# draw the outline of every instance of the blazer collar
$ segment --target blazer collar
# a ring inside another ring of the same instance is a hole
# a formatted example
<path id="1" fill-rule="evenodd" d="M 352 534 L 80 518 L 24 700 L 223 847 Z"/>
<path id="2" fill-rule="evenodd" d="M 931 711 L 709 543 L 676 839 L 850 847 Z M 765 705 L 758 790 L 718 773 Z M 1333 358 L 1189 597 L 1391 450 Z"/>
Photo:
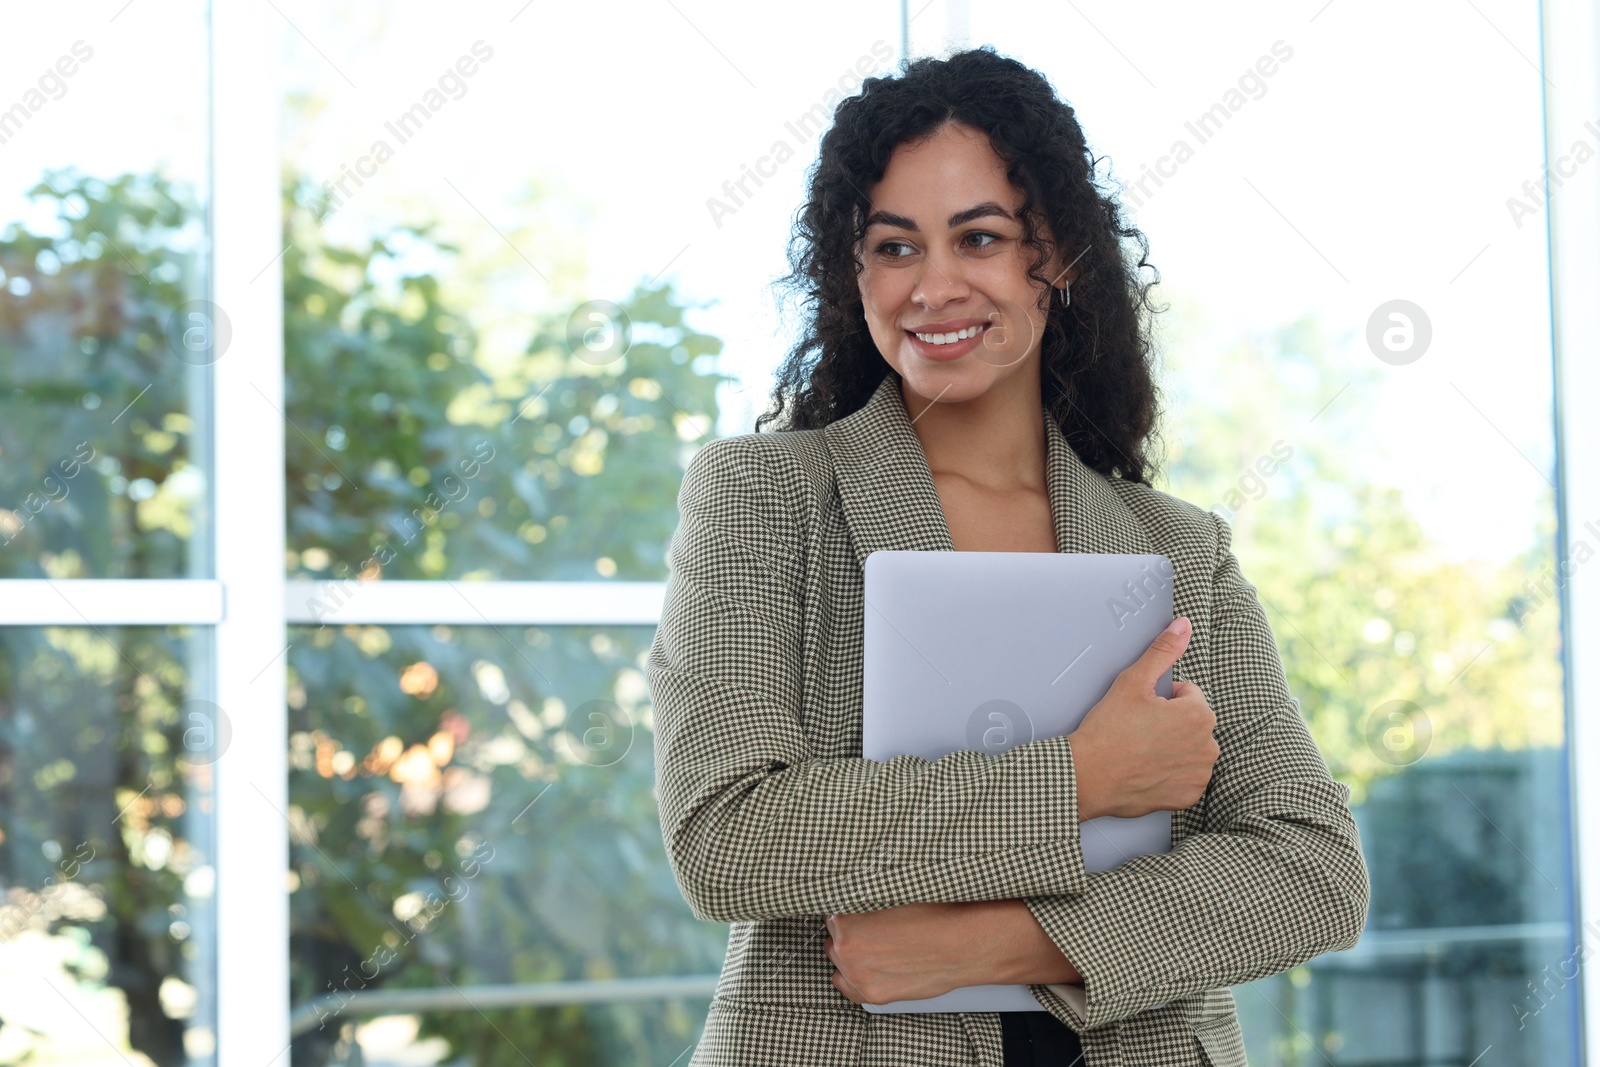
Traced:
<path id="1" fill-rule="evenodd" d="M 823 437 L 832 458 L 841 502 L 860 566 L 876 550 L 955 551 L 932 473 L 903 401 L 899 376 L 888 372 L 863 408 L 824 427 Z M 1065 553 L 1148 553 L 1153 550 L 1144 527 L 1103 476 L 1081 461 L 1043 404 L 1039 410 L 1047 434 L 1046 477 L 1058 551 Z"/>

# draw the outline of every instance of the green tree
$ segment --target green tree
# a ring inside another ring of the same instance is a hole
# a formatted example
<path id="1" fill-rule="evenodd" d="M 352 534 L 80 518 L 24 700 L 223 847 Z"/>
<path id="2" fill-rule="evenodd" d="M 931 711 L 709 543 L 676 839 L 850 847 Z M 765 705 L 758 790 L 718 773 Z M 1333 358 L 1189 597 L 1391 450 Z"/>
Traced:
<path id="1" fill-rule="evenodd" d="M 201 442 L 190 398 L 204 382 L 205 367 L 177 358 L 169 330 L 174 312 L 199 292 L 191 194 L 157 176 L 127 175 L 104 181 L 65 170 L 47 172 L 30 196 L 53 211 L 55 224 L 42 233 L 12 222 L 0 234 L 0 575 L 7 578 L 166 577 L 187 575 L 197 565 Z M 161 999 L 165 978 L 209 986 L 209 957 L 193 938 L 209 926 L 208 900 L 187 897 L 184 879 L 207 868 L 212 852 L 205 806 L 211 765 L 189 747 L 188 664 L 206 649 L 204 636 L 179 627 L 8 627 L 0 638 L 0 872 L 6 887 L 1 937 L 26 929 L 57 935 L 69 976 L 119 989 L 128 1004 L 128 1043 L 160 1064 L 184 1062 L 183 1022 L 168 1016 Z M 13 1026 L 6 1040 L 28 1040 Z"/>
<path id="2" fill-rule="evenodd" d="M 1399 491 L 1371 476 L 1373 454 L 1364 443 L 1382 378 L 1375 365 L 1350 365 L 1316 321 L 1305 320 L 1198 355 L 1211 335 L 1198 309 L 1179 303 L 1167 324 L 1172 444 L 1164 489 L 1222 514 L 1234 531 L 1234 549 L 1265 605 L 1277 639 L 1291 690 L 1335 773 L 1351 785 L 1358 804 L 1372 780 L 1400 772 L 1417 760 L 1466 748 L 1518 750 L 1563 744 L 1558 619 L 1553 598 L 1535 592 L 1553 573 L 1553 500 L 1548 497 L 1530 524 L 1537 540 L 1507 564 L 1450 559 L 1419 528 Z M 1411 706 L 1409 726 L 1391 718 L 1397 700 Z"/>
<path id="3" fill-rule="evenodd" d="M 659 841 L 642 664 L 649 628 L 528 630 L 309 626 L 295 633 L 290 654 L 293 1000 L 304 1006 L 393 939 L 393 953 L 360 989 L 715 971 L 726 931 L 694 921 L 677 893 Z M 567 308 L 533 319 L 526 356 L 509 374 L 481 370 L 468 317 L 442 303 L 436 277 L 402 270 L 403 253 L 451 251 L 425 228 L 396 227 L 360 249 L 330 247 L 310 220 L 310 187 L 291 181 L 285 192 L 285 308 L 289 567 L 296 576 L 330 578 L 330 596 L 359 596 L 362 580 L 501 577 L 661 579 L 683 466 L 717 421 L 717 339 L 692 329 L 668 286 L 639 286 L 620 305 L 625 351 L 572 350 Z M 58 172 L 33 191 L 60 219 L 55 233 L 11 225 L 0 240 L 0 357 L 6 370 L 0 424 L 0 502 L 23 502 L 42 477 L 47 506 L 0 515 L 9 542 L 0 557 L 6 577 L 146 577 L 188 574 L 202 559 L 204 412 L 193 410 L 208 371 L 175 347 L 174 315 L 203 290 L 193 194 L 155 175 L 101 180 Z M 158 994 L 168 977 L 209 981 L 183 940 L 186 875 L 208 862 L 208 825 L 194 806 L 209 791 L 209 765 L 185 758 L 188 634 L 135 629 L 106 643 L 69 627 L 8 634 L 0 656 L 0 868 L 30 923 L 62 939 L 80 932 L 93 948 L 77 977 L 119 987 L 130 1005 L 130 1044 L 160 1064 L 183 1061 L 182 1021 L 167 1018 Z M 631 1061 L 679 1051 L 700 1025 L 694 1005 L 670 1004 L 658 1010 L 573 1008 L 494 1012 L 498 1031 L 549 1064 Z M 521 1056 L 471 1011 L 424 1015 L 424 1027 L 479 1063 L 521 1062 Z M 87 899 L 70 908 L 37 904 L 80 840 L 94 853 L 79 874 Z M 333 1029 L 310 1032 L 293 1049 L 299 1063 L 325 1059 Z"/>
<path id="4" fill-rule="evenodd" d="M 197 525 L 204 482 L 198 462 L 205 437 L 190 399 L 206 384 L 204 365 L 178 358 L 173 343 L 174 312 L 203 293 L 203 260 L 193 247 L 198 216 L 189 193 L 156 176 L 127 174 L 104 182 L 69 169 L 47 172 L 28 195 L 54 210 L 56 225 L 44 233 L 10 222 L 0 235 L 0 355 L 0 578 L 164 578 L 199 573 Z"/>
<path id="5" fill-rule="evenodd" d="M 351 972 L 373 974 L 350 988 L 423 987 L 716 971 L 726 930 L 694 922 L 677 891 L 660 842 L 642 666 L 649 630 L 346 627 L 297 630 L 291 652 L 292 804 L 321 848 L 295 848 L 296 1003 L 332 994 Z M 362 580 L 511 577 L 660 580 L 684 464 L 716 420 L 718 375 L 704 365 L 721 343 L 692 329 L 666 287 L 639 287 L 622 302 L 626 354 L 573 349 L 568 312 L 549 315 L 534 324 L 523 364 L 494 376 L 479 368 L 467 318 L 442 303 L 435 278 L 396 271 L 399 261 L 447 259 L 453 250 L 419 228 L 401 228 L 358 250 L 327 247 L 314 224 L 315 192 L 300 185 L 286 199 L 285 279 L 290 567 L 299 575 L 332 579 L 329 597 L 360 597 Z M 632 1008 L 495 1011 L 493 1030 L 474 1012 L 425 1013 L 423 1028 L 480 1064 L 630 1062 L 675 1055 L 699 1028 L 699 1016 L 675 1004 L 655 1013 Z M 449 899 L 452 873 L 464 893 L 416 935 L 401 918 L 418 898 Z M 324 1025 L 296 1051 L 316 1061 L 338 1029 Z M 493 857 L 473 879 L 462 879 L 459 864 L 488 848 Z"/>
<path id="6" fill-rule="evenodd" d="M 1401 466 L 1367 445 L 1383 372 L 1372 362 L 1349 362 L 1319 323 L 1305 319 L 1256 336 L 1219 340 L 1197 307 L 1181 302 L 1167 322 L 1168 379 L 1173 395 L 1168 491 L 1220 512 L 1234 529 L 1234 550 L 1268 611 L 1293 696 L 1336 776 L 1350 785 L 1373 888 L 1368 932 L 1447 928 L 1500 930 L 1567 923 L 1564 759 L 1558 621 L 1554 598 L 1553 503 L 1548 497 L 1530 521 L 1531 547 L 1509 561 L 1458 561 L 1429 540 L 1380 471 Z M 1347 1045 L 1347 1056 L 1425 1057 L 1417 1036 L 1374 1027 L 1373 991 L 1445 984 L 1468 1016 L 1480 1005 L 1541 1005 L 1528 983 L 1540 981 L 1529 942 L 1490 937 L 1352 961 L 1323 959 L 1237 992 L 1252 1061 L 1273 1064 L 1317 1064 Z M 1517 1062 L 1544 1062 L 1570 1023 L 1566 1001 L 1556 997 L 1537 1027 L 1487 1034 Z M 1474 1040 L 1484 1031 L 1463 1023 Z"/>

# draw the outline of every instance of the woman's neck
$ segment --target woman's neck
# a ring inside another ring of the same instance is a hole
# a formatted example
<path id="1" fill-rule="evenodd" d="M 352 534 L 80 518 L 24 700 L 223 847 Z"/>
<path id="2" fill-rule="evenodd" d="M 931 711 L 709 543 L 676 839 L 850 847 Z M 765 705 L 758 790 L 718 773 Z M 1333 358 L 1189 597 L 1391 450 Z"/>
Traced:
<path id="1" fill-rule="evenodd" d="M 997 491 L 1042 488 L 1045 483 L 1046 437 L 1042 413 L 1042 402 L 1037 383 L 1018 377 L 1016 387 L 1005 381 L 980 395 L 958 403 L 921 397 L 901 381 L 902 398 L 931 470 L 939 474 L 954 474 L 973 484 Z"/>

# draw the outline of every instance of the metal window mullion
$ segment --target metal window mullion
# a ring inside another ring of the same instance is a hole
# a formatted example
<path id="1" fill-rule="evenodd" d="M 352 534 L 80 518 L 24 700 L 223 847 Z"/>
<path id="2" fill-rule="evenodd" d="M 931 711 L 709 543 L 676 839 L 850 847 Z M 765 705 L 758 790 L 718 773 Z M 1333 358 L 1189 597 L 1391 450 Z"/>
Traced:
<path id="1" fill-rule="evenodd" d="M 470 625 L 656 625 L 666 595 L 664 582 L 600 581 L 418 581 L 299 580 L 287 582 L 285 611 L 290 624 Z"/>
<path id="2" fill-rule="evenodd" d="M 216 576 L 226 590 L 225 616 L 215 629 L 216 701 L 232 730 L 231 743 L 216 762 L 216 836 L 218 1061 L 221 1067 L 277 1067 L 289 1063 L 289 955 L 287 779 L 284 583 L 284 447 L 278 65 L 283 18 L 273 6 L 244 0 L 213 0 L 211 14 L 212 300 L 231 325 L 231 343 L 213 362 L 213 485 Z"/>
<path id="3" fill-rule="evenodd" d="M 215 625 L 223 618 L 224 602 L 222 582 L 208 579 L 11 579 L 0 581 L 0 626 L 140 626 Z"/>
<path id="4" fill-rule="evenodd" d="M 1594 122 L 1600 94 L 1600 19 L 1589 0 L 1549 0 L 1541 6 L 1546 165 L 1550 168 L 1549 212 L 1552 335 L 1555 356 L 1554 397 L 1558 492 L 1557 586 L 1561 593 L 1566 723 L 1577 887 L 1578 942 L 1592 953 L 1600 944 L 1600 813 L 1600 782 L 1592 770 L 1600 764 L 1600 579 L 1587 559 L 1600 543 L 1600 422 L 1586 408 L 1600 392 L 1600 365 L 1593 354 L 1600 349 L 1600 232 L 1600 162 L 1586 161 L 1566 175 L 1555 164 L 1570 153 L 1575 138 L 1590 139 L 1584 124 Z M 1600 1062 L 1600 982 L 1590 980 L 1588 967 L 1579 969 L 1582 1062 Z"/>

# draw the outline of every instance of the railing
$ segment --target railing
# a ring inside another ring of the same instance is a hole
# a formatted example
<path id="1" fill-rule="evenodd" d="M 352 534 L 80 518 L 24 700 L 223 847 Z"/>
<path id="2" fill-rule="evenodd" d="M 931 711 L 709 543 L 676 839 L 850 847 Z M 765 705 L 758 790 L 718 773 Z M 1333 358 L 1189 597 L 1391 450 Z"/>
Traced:
<path id="1" fill-rule="evenodd" d="M 355 1018 L 423 1011 L 485 1010 L 497 1008 L 628 1002 L 645 1000 L 708 999 L 715 993 L 718 974 L 516 984 L 481 985 L 462 987 L 377 990 L 324 995 L 293 1010 L 290 1022 L 291 1036 L 299 1036 L 319 1028 L 332 1018 L 347 1022 Z"/>

